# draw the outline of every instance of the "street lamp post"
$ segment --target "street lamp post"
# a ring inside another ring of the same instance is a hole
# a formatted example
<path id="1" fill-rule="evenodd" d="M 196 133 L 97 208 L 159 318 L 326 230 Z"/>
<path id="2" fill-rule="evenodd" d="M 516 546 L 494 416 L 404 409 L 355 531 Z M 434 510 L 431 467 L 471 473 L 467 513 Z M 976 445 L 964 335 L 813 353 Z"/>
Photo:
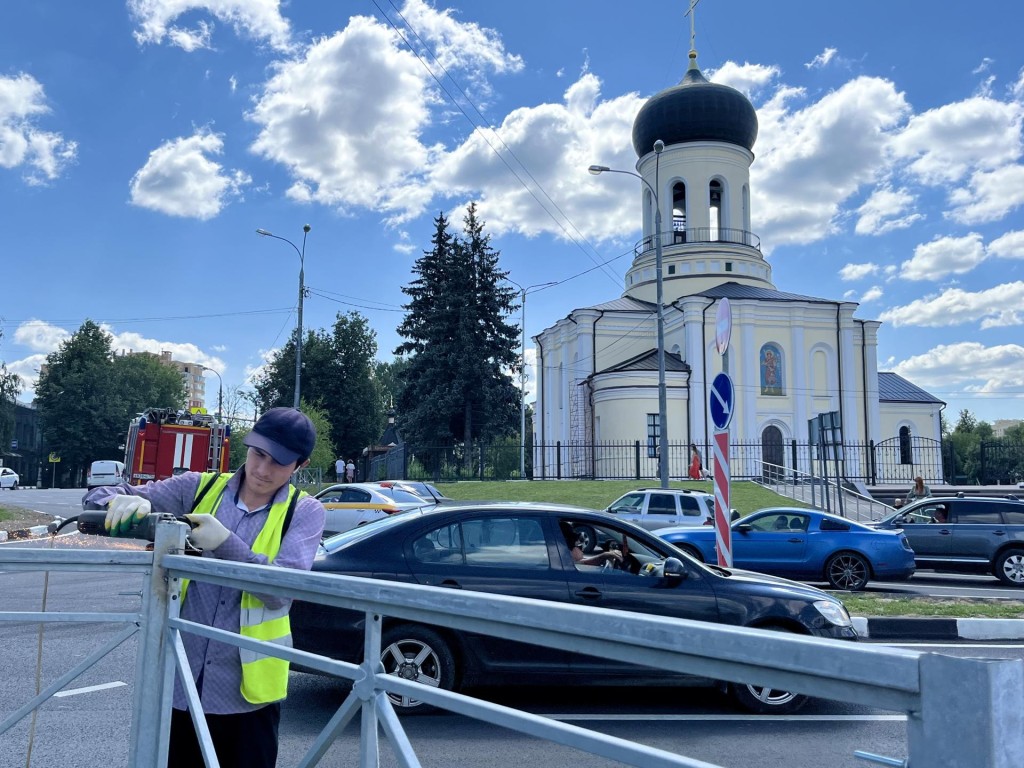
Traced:
<path id="1" fill-rule="evenodd" d="M 220 423 L 222 419 L 222 407 L 223 385 L 221 374 L 214 369 L 206 366 L 202 366 L 202 370 L 212 372 L 216 374 L 219 380 L 218 397 L 217 422 Z"/>
<path id="2" fill-rule="evenodd" d="M 629 171 L 612 169 L 606 166 L 592 165 L 588 169 L 591 174 L 596 175 L 606 172 L 619 173 L 639 178 L 653 195 L 656 208 L 654 225 L 655 230 L 657 326 L 658 397 L 659 401 L 659 448 L 658 452 L 659 478 L 661 488 L 669 488 L 667 421 L 667 399 L 665 366 L 662 255 L 662 215 L 658 191 L 642 175 Z M 665 146 L 661 140 L 656 140 L 653 146 L 656 157 L 656 186 L 658 185 L 660 169 L 660 156 Z"/>
<path id="3" fill-rule="evenodd" d="M 299 288 L 297 315 L 297 330 L 294 399 L 293 407 L 298 409 L 300 405 L 301 391 L 301 365 L 302 343 L 303 315 L 304 283 L 304 252 L 307 235 L 312 228 L 307 223 L 303 228 L 303 238 L 301 251 L 293 242 L 285 238 L 275 235 L 265 229 L 256 229 L 257 234 L 266 237 L 282 240 L 292 246 L 300 257 Z"/>
<path id="4" fill-rule="evenodd" d="M 525 404 L 527 377 L 525 359 L 526 334 L 525 315 L 526 297 L 529 292 L 556 285 L 556 282 L 549 282 L 523 287 L 513 280 L 505 278 L 520 289 L 521 301 L 521 333 L 522 337 L 521 356 L 522 369 L 520 374 L 521 384 L 521 423 L 520 468 L 520 479 L 525 479 L 526 474 L 525 467 L 526 426 L 525 415 L 526 411 Z"/>

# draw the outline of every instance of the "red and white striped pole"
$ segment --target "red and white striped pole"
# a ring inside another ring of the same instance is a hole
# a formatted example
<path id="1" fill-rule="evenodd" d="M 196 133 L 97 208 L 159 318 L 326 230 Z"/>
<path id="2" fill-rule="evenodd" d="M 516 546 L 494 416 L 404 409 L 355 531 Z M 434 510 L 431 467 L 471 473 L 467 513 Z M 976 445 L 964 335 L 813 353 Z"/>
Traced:
<path id="1" fill-rule="evenodd" d="M 730 494 L 729 437 L 729 430 L 716 430 L 714 434 L 714 480 L 716 547 L 718 558 L 718 565 L 725 567 L 732 567 L 731 517 Z"/>

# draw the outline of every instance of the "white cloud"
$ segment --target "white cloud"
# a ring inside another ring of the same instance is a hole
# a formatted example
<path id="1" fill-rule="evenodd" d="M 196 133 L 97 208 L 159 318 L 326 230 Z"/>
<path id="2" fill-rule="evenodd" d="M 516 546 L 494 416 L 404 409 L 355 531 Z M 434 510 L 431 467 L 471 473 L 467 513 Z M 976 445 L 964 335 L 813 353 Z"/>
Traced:
<path id="1" fill-rule="evenodd" d="M 785 243 L 809 243 L 823 238 L 839 230 L 843 204 L 863 185 L 876 183 L 888 173 L 890 164 L 889 150 L 892 134 L 909 110 L 906 100 L 889 81 L 878 78 L 858 77 L 820 99 L 801 108 L 790 106 L 806 98 L 801 90 L 782 87 L 758 110 L 760 132 L 757 146 L 758 160 L 751 168 L 752 210 L 755 220 L 754 228 L 769 247 Z"/>
<path id="2" fill-rule="evenodd" d="M 883 290 L 877 285 L 869 288 L 863 295 L 860 300 L 861 303 L 866 303 L 878 300 L 883 294 Z"/>
<path id="3" fill-rule="evenodd" d="M 839 274 L 840 279 L 844 281 L 854 281 L 877 273 L 879 269 L 878 265 L 870 262 L 859 264 L 848 263 L 840 269 Z"/>
<path id="4" fill-rule="evenodd" d="M 980 328 L 1021 325 L 1024 321 L 1024 282 L 1016 281 L 973 292 L 957 288 L 949 288 L 934 296 L 928 296 L 899 307 L 895 307 L 880 314 L 882 322 L 891 322 L 895 327 L 906 326 L 941 327 L 980 322 Z"/>
<path id="5" fill-rule="evenodd" d="M 20 324 L 14 331 L 13 341 L 38 353 L 9 364 L 8 368 L 23 378 L 23 392 L 32 398 L 37 381 L 39 368 L 46 362 L 46 356 L 57 351 L 73 334 L 67 330 L 42 320 L 30 320 Z M 170 351 L 174 360 L 208 366 L 223 374 L 227 367 L 222 358 L 205 353 L 192 343 L 166 341 L 149 338 L 134 332 L 116 332 L 111 325 L 102 322 L 99 327 L 111 337 L 111 346 L 115 353 L 136 352 L 150 352 L 158 355 L 164 351 Z"/>
<path id="6" fill-rule="evenodd" d="M 1024 259 L 1024 231 L 1018 230 L 1009 232 L 994 240 L 989 244 L 987 250 L 989 255 L 1000 258 L 1019 259 Z"/>
<path id="7" fill-rule="evenodd" d="M 1024 382 L 1024 346 L 1010 344 L 988 347 L 976 342 L 959 342 L 946 345 L 940 345 L 921 355 L 914 356 L 897 364 L 893 371 L 927 389 L 931 388 L 947 391 L 958 389 L 973 393 L 999 393 L 1014 394 L 1020 397 Z"/>
<path id="8" fill-rule="evenodd" d="M 278 50 L 290 50 L 290 24 L 280 15 L 280 0 L 128 0 L 128 10 L 137 26 L 134 35 L 139 44 L 153 43 L 159 44 L 166 40 L 188 51 L 209 47 L 212 25 L 205 21 L 200 21 L 192 28 L 173 26 L 174 21 L 187 14 L 205 13 L 232 27 L 236 33 L 266 42 Z"/>
<path id="9" fill-rule="evenodd" d="M 979 171 L 973 174 L 966 189 L 957 189 L 949 197 L 955 208 L 946 215 L 958 223 L 969 225 L 997 221 L 1015 209 L 1024 205 L 1024 165 L 1009 165 L 990 172 Z"/>
<path id="10" fill-rule="evenodd" d="M 924 215 L 913 211 L 915 197 L 904 188 L 894 190 L 888 184 L 884 184 L 874 190 L 866 202 L 857 209 L 858 218 L 854 232 L 859 235 L 880 235 L 893 231 L 907 228 L 924 219 Z"/>
<path id="11" fill-rule="evenodd" d="M 992 98 L 979 96 L 933 109 L 911 118 L 905 129 L 894 138 L 892 145 L 896 156 L 909 162 L 908 171 L 925 184 L 940 185 L 961 180 L 974 170 L 992 171 L 1020 158 L 1022 153 L 1021 125 L 1024 118 L 1024 106 L 1014 102 L 1000 102 Z"/>
<path id="12" fill-rule="evenodd" d="M 731 61 L 727 61 L 720 68 L 708 71 L 706 75 L 709 80 L 727 85 L 740 91 L 751 98 L 773 83 L 780 73 L 779 69 L 775 66 L 746 63 L 741 65 Z"/>
<path id="13" fill-rule="evenodd" d="M 22 73 L 14 77 L 0 77 L 0 167 L 9 169 L 23 167 L 25 181 L 32 185 L 44 184 L 55 179 L 75 160 L 77 153 L 77 142 L 67 140 L 59 133 L 40 130 L 36 124 L 40 117 L 50 112 L 45 96 L 43 86 L 30 74 Z"/>
<path id="14" fill-rule="evenodd" d="M 806 69 L 818 69 L 823 68 L 829 64 L 837 54 L 837 49 L 829 47 L 824 49 L 823 52 L 814 57 L 812 60 L 804 65 Z"/>
<path id="15" fill-rule="evenodd" d="M 962 237 L 938 237 L 930 242 L 921 244 L 916 247 L 912 258 L 901 264 L 901 277 L 911 280 L 939 280 L 950 274 L 963 274 L 969 272 L 979 265 L 986 257 L 985 251 L 980 234 L 972 232 Z"/>
<path id="16" fill-rule="evenodd" d="M 223 140 L 221 136 L 201 129 L 191 137 L 179 138 L 167 142 L 152 152 L 144 166 L 135 175 L 130 183 L 131 201 L 134 205 L 174 216 L 197 218 L 203 220 L 216 216 L 232 197 L 240 195 L 243 188 L 251 183 L 251 177 L 239 170 L 228 171 L 209 157 L 223 152 Z"/>

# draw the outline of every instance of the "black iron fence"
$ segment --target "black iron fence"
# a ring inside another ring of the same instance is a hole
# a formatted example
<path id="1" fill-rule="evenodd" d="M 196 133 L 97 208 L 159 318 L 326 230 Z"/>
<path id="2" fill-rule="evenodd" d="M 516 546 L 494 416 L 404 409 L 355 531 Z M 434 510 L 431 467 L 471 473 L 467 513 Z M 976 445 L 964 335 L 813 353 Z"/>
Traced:
<path id="1" fill-rule="evenodd" d="M 732 442 L 729 448 L 730 475 L 734 479 L 779 481 L 810 475 L 859 481 L 869 485 L 910 484 L 917 475 L 934 484 L 995 484 L 1016 483 L 1024 480 L 1024 444 L 982 443 L 969 455 L 949 441 L 912 437 L 835 446 L 823 446 L 792 441 L 768 445 L 757 442 Z M 406 443 L 367 462 L 362 474 L 367 480 L 404 479 L 441 482 L 534 479 L 582 479 L 655 480 L 658 476 L 657 446 L 643 441 L 562 442 L 527 446 L 525 453 L 525 475 L 520 473 L 521 449 L 517 441 L 506 440 L 495 443 L 475 443 L 470 446 L 417 446 Z M 668 466 L 672 479 L 686 479 L 690 462 L 690 449 L 687 443 L 670 443 Z M 698 444 L 704 468 L 713 473 L 715 463 L 711 444 Z"/>

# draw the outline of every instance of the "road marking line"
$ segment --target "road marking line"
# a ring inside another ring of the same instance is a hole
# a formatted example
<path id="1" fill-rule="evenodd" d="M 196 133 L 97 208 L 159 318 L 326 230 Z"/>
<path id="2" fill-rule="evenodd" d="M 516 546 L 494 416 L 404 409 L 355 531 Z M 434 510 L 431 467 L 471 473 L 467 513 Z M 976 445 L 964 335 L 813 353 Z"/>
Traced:
<path id="1" fill-rule="evenodd" d="M 125 682 L 119 681 L 75 689 L 66 690 L 53 694 L 53 698 L 70 696 L 119 687 L 128 685 Z"/>
<path id="2" fill-rule="evenodd" d="M 648 721 L 753 721 L 776 722 L 783 721 L 804 722 L 819 721 L 823 722 L 844 721 L 859 721 L 863 722 L 878 721 L 906 721 L 908 716 L 899 714 L 887 715 L 758 715 L 727 714 L 713 715 L 709 714 L 675 715 L 641 714 L 634 715 L 596 714 L 547 714 L 542 716 L 553 720 L 596 721 L 631 721 L 635 720 Z"/>

